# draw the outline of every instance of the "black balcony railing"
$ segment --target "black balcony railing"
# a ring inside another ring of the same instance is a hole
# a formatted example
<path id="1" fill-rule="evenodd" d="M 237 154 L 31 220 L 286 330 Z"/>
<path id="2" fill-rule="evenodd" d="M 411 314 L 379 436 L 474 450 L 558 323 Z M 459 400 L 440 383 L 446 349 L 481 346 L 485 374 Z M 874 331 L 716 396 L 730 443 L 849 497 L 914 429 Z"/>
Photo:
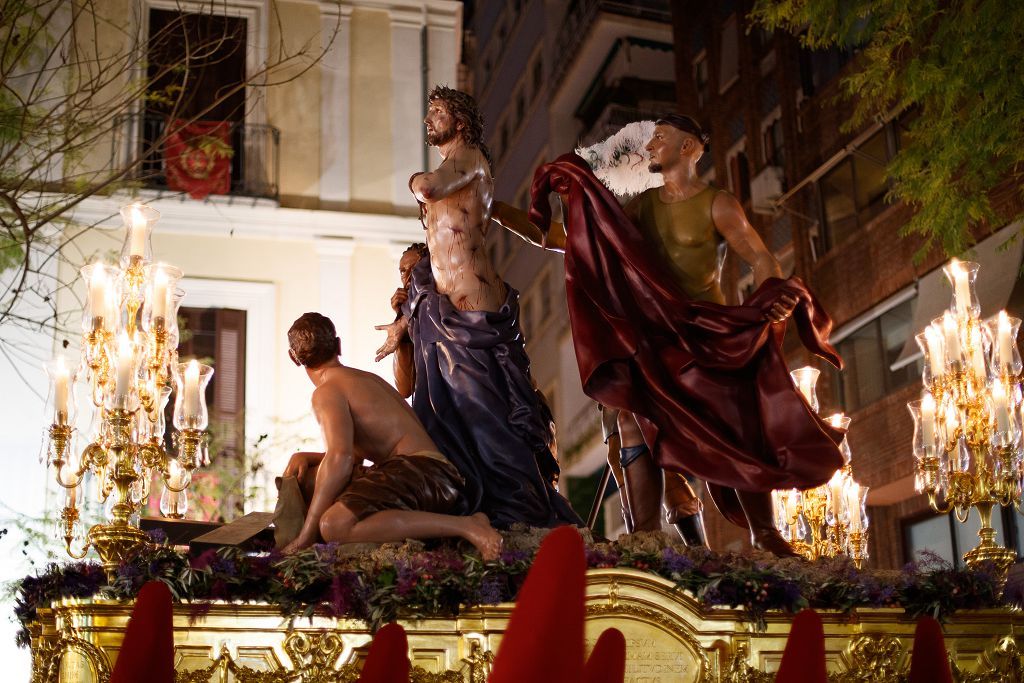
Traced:
<path id="1" fill-rule="evenodd" d="M 217 130 L 216 137 L 219 150 L 230 149 L 228 162 L 230 178 L 226 194 L 223 186 L 215 193 L 244 197 L 277 199 L 279 192 L 279 157 L 280 131 L 272 126 L 225 121 Z M 160 116 L 137 115 L 124 118 L 114 145 L 115 161 L 120 168 L 132 167 L 125 180 L 134 180 L 147 188 L 177 192 L 185 191 L 168 178 L 169 153 L 174 148 L 168 144 L 168 118 Z"/>
<path id="2" fill-rule="evenodd" d="M 573 2 L 565 17 L 556 42 L 559 48 L 552 80 L 558 86 L 587 36 L 594 21 L 600 13 L 605 13 L 648 20 L 667 24 L 671 22 L 671 12 L 668 0 L 633 0 L 629 2 L 621 2 L 613 0 L 579 0 Z"/>

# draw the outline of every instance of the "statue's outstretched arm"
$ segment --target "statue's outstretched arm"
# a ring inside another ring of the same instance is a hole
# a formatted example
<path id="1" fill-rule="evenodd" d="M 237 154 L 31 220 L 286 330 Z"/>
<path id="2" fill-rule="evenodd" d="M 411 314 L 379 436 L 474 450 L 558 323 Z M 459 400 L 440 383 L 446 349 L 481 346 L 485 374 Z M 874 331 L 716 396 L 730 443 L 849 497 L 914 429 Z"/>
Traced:
<path id="1" fill-rule="evenodd" d="M 531 244 L 535 246 L 558 252 L 565 253 L 566 235 L 564 225 L 553 220 L 546 233 L 529 220 L 528 214 L 524 211 L 500 201 L 494 201 L 492 207 L 492 220 Z"/>

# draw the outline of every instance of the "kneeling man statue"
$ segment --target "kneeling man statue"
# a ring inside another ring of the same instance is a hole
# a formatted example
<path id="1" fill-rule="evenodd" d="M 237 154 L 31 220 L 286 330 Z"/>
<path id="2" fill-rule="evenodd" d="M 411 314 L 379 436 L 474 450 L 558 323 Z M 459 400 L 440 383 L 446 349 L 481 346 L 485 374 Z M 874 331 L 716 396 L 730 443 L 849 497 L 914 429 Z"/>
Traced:
<path id="1" fill-rule="evenodd" d="M 296 552 L 321 540 L 328 542 L 396 542 L 411 538 L 460 537 L 472 543 L 485 559 L 494 559 L 500 551 L 502 539 L 483 513 L 464 516 L 448 514 L 457 508 L 464 481 L 457 469 L 438 450 L 411 409 L 392 386 L 374 374 L 343 366 L 339 359 L 340 345 L 333 323 L 320 313 L 306 313 L 294 322 L 288 333 L 290 359 L 304 368 L 313 385 L 312 408 L 323 433 L 324 453 L 302 452 L 293 454 L 283 477 L 296 477 L 309 508 L 297 537 L 284 547 L 284 553 Z M 371 461 L 373 466 L 363 468 L 362 461 Z"/>

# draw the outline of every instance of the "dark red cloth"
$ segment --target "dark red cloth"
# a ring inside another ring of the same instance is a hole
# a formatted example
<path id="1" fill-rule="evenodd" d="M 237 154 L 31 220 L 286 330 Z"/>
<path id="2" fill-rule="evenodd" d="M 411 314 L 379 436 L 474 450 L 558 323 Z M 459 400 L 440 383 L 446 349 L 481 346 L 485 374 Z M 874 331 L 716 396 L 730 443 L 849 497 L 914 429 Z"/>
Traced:
<path id="1" fill-rule="evenodd" d="M 230 163 L 233 153 L 230 144 L 230 121 L 197 121 L 190 123 L 180 120 L 173 120 L 168 123 L 169 131 L 164 146 L 166 179 L 169 189 L 185 191 L 194 199 L 202 199 L 211 194 L 228 194 L 230 190 Z"/>
<path id="2" fill-rule="evenodd" d="M 174 670 L 173 615 L 171 594 L 166 584 L 158 581 L 150 581 L 142 586 L 137 597 L 110 679 L 110 683 L 137 683 L 142 680 L 148 683 L 174 683 L 175 677 Z"/>
<path id="3" fill-rule="evenodd" d="M 396 623 L 391 623 L 382 627 L 375 635 L 357 683 L 408 683 L 411 665 L 408 656 L 407 636 L 402 626 Z"/>
<path id="4" fill-rule="evenodd" d="M 566 197 L 566 289 L 574 345 L 584 392 L 600 404 L 633 412 L 657 461 L 663 468 L 692 474 L 714 485 L 752 491 L 812 487 L 825 483 L 843 463 L 838 447 L 844 434 L 816 416 L 791 382 L 781 349 L 786 325 L 769 323 L 765 315 L 783 293 L 799 300 L 793 315 L 802 344 L 839 368 L 842 361 L 827 341 L 832 321 L 800 280 L 770 278 L 740 306 L 727 306 L 690 299 L 677 285 L 658 256 L 582 158 L 569 153 L 535 171 L 530 219 L 539 226 L 550 225 L 549 193 L 556 192 Z M 723 510 L 733 521 L 741 521 L 734 511 Z"/>
<path id="5" fill-rule="evenodd" d="M 953 683 L 952 675 L 941 626 L 933 617 L 925 616 L 919 619 L 916 625 L 908 683 Z"/>
<path id="6" fill-rule="evenodd" d="M 813 609 L 804 609 L 794 619 L 779 668 L 775 679 L 776 683 L 827 683 L 827 675 L 823 626 L 819 615 Z"/>

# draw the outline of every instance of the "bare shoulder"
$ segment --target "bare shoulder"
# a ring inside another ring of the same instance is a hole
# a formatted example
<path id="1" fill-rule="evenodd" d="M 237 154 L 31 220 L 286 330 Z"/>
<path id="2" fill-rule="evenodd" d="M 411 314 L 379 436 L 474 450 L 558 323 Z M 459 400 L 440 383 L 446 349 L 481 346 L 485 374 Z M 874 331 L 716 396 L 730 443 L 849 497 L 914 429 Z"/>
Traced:
<path id="1" fill-rule="evenodd" d="M 728 191 L 723 189 L 716 189 L 712 204 L 712 212 L 724 214 L 738 212 L 743 215 L 743 210 L 742 206 L 736 197 Z"/>
<path id="2" fill-rule="evenodd" d="M 347 404 L 352 387 L 352 379 L 347 368 L 339 368 L 332 372 L 329 380 L 317 387 L 313 392 L 311 400 L 314 408 L 319 409 L 334 405 L 341 406 Z"/>
<path id="3" fill-rule="evenodd" d="M 711 206 L 712 219 L 716 228 L 726 237 L 728 232 L 749 227 L 749 223 L 743 208 L 738 199 L 726 190 L 717 190 Z"/>

